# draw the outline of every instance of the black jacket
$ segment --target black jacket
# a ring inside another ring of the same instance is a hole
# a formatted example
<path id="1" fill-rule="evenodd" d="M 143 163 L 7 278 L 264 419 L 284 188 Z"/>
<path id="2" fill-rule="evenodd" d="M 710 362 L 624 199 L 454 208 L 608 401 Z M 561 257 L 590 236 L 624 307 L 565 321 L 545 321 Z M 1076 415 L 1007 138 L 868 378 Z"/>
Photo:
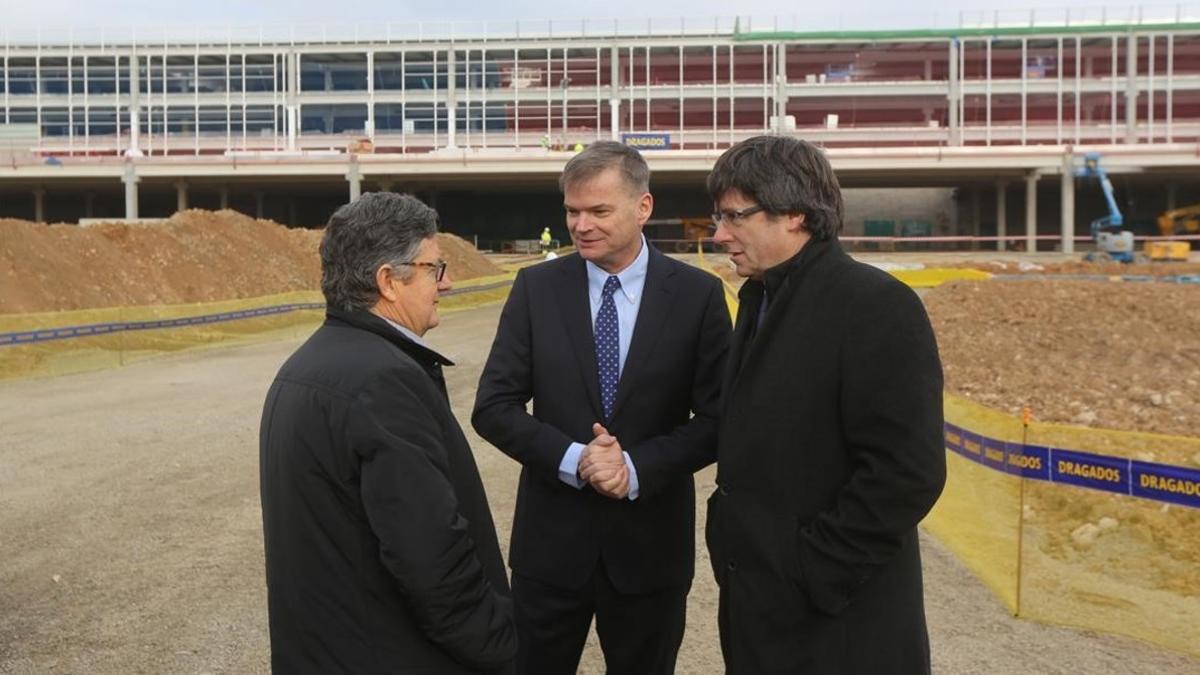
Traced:
<path id="1" fill-rule="evenodd" d="M 720 626 L 723 652 L 729 673 L 921 673 L 930 670 L 916 525 L 940 495 L 945 476 L 941 369 L 934 336 L 922 304 L 911 290 L 886 273 L 848 258 L 836 242 L 810 242 L 791 260 L 767 273 L 765 283 L 749 280 L 744 286 L 727 370 L 718 455 L 718 489 L 710 498 L 706 533 L 714 571 L 721 590 Z M 766 287 L 769 300 L 761 326 L 754 328 Z"/>
<path id="2" fill-rule="evenodd" d="M 693 577 L 695 505 L 693 472 L 714 462 L 720 379 L 731 326 L 719 279 L 650 249 L 646 281 L 608 430 L 617 437 L 638 471 L 639 498 L 633 501 L 608 499 L 587 487 L 580 491 L 559 481 L 558 468 L 569 443 L 592 441 L 592 424 L 602 419 L 585 262 L 576 254 L 523 269 L 517 276 L 501 317 L 494 344 L 481 377 L 472 421 L 479 434 L 522 465 L 509 560 L 515 573 L 561 588 L 580 589 L 590 579 L 601 556 L 613 585 L 624 593 L 643 593 L 689 583 Z"/>
<path id="3" fill-rule="evenodd" d="M 486 671 L 505 666 L 515 654 L 516 643 L 505 571 L 484 490 L 469 446 L 450 409 L 441 368 L 451 362 L 402 336 L 396 329 L 371 313 L 330 310 L 323 326 L 284 364 L 267 394 L 260 432 L 260 472 L 273 670 L 279 673 L 461 673 Z"/>

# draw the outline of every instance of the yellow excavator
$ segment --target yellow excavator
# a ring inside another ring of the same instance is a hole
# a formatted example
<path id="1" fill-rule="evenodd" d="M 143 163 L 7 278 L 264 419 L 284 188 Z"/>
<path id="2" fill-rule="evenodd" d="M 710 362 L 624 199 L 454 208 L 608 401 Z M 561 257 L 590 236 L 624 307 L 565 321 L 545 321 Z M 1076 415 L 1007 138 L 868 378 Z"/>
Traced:
<path id="1" fill-rule="evenodd" d="M 1164 212 L 1158 218 L 1158 225 L 1162 236 L 1168 237 L 1186 234 L 1190 235 L 1200 233 L 1200 203 Z M 1146 243 L 1145 253 L 1153 261 L 1187 261 L 1190 253 L 1190 244 L 1185 241 L 1152 241 Z"/>

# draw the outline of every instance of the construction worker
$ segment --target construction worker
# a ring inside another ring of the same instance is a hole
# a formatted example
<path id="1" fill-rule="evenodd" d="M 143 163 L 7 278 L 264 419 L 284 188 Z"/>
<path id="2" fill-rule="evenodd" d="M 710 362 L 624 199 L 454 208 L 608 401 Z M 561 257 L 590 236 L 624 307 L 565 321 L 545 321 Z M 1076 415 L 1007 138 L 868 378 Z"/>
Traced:
<path id="1" fill-rule="evenodd" d="M 543 251 L 548 250 L 551 246 L 553 240 L 551 234 L 549 227 L 545 227 L 542 232 L 540 238 L 541 247 Z"/>

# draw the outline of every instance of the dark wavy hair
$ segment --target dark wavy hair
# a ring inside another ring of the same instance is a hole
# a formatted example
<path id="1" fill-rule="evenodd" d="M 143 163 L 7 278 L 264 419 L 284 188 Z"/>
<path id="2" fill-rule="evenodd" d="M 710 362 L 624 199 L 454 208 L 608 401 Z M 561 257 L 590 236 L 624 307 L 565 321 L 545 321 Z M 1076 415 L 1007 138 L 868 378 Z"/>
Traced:
<path id="1" fill-rule="evenodd" d="M 805 227 L 815 240 L 835 239 L 842 226 L 844 214 L 843 200 L 838 180 L 823 152 L 808 142 L 785 136 L 757 136 L 737 143 L 719 157 L 707 179 L 707 191 L 715 205 L 729 190 L 737 190 L 773 215 L 800 214 L 805 215 Z"/>

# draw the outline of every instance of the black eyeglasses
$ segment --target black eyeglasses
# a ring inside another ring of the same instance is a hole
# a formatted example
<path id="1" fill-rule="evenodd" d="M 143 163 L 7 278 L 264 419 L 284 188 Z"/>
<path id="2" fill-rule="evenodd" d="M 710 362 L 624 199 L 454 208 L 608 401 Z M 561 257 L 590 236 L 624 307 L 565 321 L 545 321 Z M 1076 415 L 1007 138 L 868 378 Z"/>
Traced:
<path id="1" fill-rule="evenodd" d="M 741 222 L 745 218 L 764 210 L 763 205 L 756 205 L 737 210 L 721 210 L 714 212 L 711 216 L 714 225 L 719 226 L 724 222 L 732 224 Z"/>
<path id="2" fill-rule="evenodd" d="M 430 268 L 435 270 L 435 280 L 440 283 L 444 278 L 448 264 L 447 261 L 440 260 L 436 262 L 414 262 L 400 263 L 400 265 L 417 266 Z"/>

